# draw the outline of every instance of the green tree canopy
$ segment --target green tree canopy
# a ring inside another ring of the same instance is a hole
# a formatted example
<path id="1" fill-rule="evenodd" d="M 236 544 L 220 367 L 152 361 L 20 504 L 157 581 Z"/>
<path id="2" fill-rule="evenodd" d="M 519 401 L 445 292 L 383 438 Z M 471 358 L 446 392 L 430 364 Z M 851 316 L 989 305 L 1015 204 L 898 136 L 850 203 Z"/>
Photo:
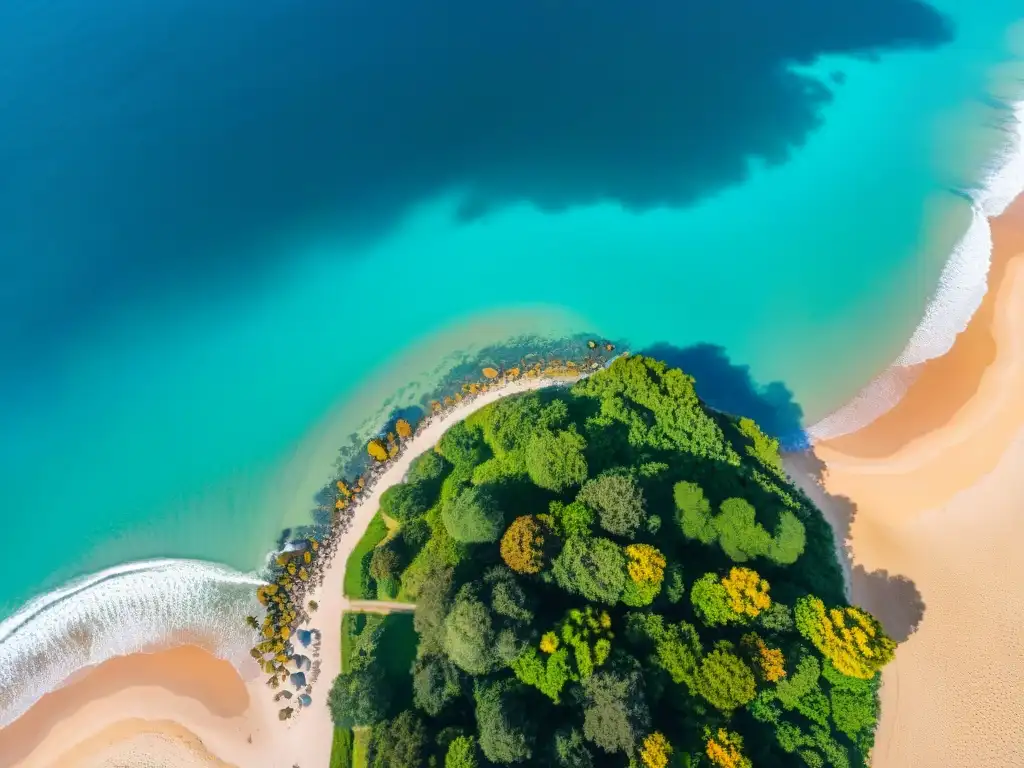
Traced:
<path id="1" fill-rule="evenodd" d="M 360 669 L 340 674 L 334 681 L 328 696 L 328 706 L 335 726 L 341 728 L 351 728 L 357 726 L 371 726 L 380 722 L 385 718 L 390 701 L 390 694 L 379 668 L 375 665 L 368 665 Z"/>
<path id="2" fill-rule="evenodd" d="M 618 472 L 604 474 L 587 482 L 578 495 L 577 499 L 597 512 L 599 522 L 602 528 L 613 534 L 631 539 L 644 521 L 646 514 L 642 490 L 631 476 Z"/>
<path id="3" fill-rule="evenodd" d="M 566 591 L 580 595 L 586 599 L 614 605 L 621 596 L 626 582 L 625 558 L 620 548 L 613 542 L 607 539 L 576 536 L 568 539 L 553 565 L 553 575 L 559 586 Z"/>
<path id="4" fill-rule="evenodd" d="M 471 736 L 458 736 L 449 743 L 445 759 L 445 768 L 479 768 L 479 749 L 475 738 Z"/>
<path id="5" fill-rule="evenodd" d="M 495 645 L 497 638 L 491 612 L 485 604 L 469 590 L 461 590 L 444 622 L 444 647 L 450 659 L 460 668 L 469 674 L 479 676 L 490 672 L 498 662 Z"/>
<path id="6" fill-rule="evenodd" d="M 526 448 L 526 468 L 532 482 L 540 488 L 558 492 L 581 484 L 586 480 L 588 470 L 584 452 L 586 445 L 585 439 L 573 429 L 554 432 L 543 430 L 536 432 L 530 439 Z"/>
<path id="7" fill-rule="evenodd" d="M 753 700 L 756 694 L 756 682 L 753 672 L 740 657 L 728 651 L 722 650 L 714 650 L 703 658 L 697 671 L 696 686 L 699 693 L 714 707 L 724 713 L 729 713 Z"/>
<path id="8" fill-rule="evenodd" d="M 498 540 L 504 529 L 504 518 L 495 498 L 485 487 L 470 487 L 460 493 L 452 503 L 445 505 L 442 514 L 446 529 L 455 541 L 468 544 L 493 542 Z"/>
<path id="9" fill-rule="evenodd" d="M 645 734 L 650 730 L 650 717 L 640 668 L 613 668 L 596 672 L 582 683 L 584 721 L 583 730 L 584 737 L 608 753 L 621 752 L 632 755 Z"/>
<path id="10" fill-rule="evenodd" d="M 479 733 L 479 745 L 487 759 L 496 763 L 506 764 L 523 762 L 533 757 L 536 725 L 524 705 L 522 687 L 517 683 L 506 679 L 496 682 L 479 684 L 475 693 L 476 717 Z"/>
<path id="11" fill-rule="evenodd" d="M 437 717 L 445 707 L 459 696 L 461 691 L 459 671 L 447 657 L 437 654 L 431 654 L 417 658 L 412 669 L 413 681 L 413 694 L 416 707 L 432 717 Z"/>
<path id="12" fill-rule="evenodd" d="M 388 488 L 380 496 L 380 509 L 386 515 L 401 523 L 406 523 L 422 516 L 430 506 L 431 502 L 424 488 L 419 483 L 399 483 Z"/>
<path id="13" fill-rule="evenodd" d="M 374 727 L 368 751 L 368 764 L 374 768 L 421 768 L 426 762 L 427 733 L 422 719 L 412 711 L 406 710 L 390 721 L 380 723 Z"/>

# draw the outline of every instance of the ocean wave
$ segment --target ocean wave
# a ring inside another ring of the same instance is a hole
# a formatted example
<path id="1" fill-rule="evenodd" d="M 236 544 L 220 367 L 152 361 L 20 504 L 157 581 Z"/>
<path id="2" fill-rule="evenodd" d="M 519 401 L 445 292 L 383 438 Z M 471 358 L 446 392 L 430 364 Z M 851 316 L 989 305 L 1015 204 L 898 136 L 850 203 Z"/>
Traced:
<path id="1" fill-rule="evenodd" d="M 126 564 L 84 577 L 32 601 L 0 624 L 0 728 L 9 724 L 46 693 L 61 686 L 78 671 L 111 658 L 173 643 L 194 642 L 240 667 L 251 662 L 248 652 L 254 642 L 254 634 L 243 621 L 246 615 L 260 615 L 254 587 L 264 582 L 259 579 L 216 564 L 198 561 L 163 559 Z"/>
<path id="2" fill-rule="evenodd" d="M 825 440 L 853 432 L 869 424 L 899 403 L 915 377 L 910 371 L 913 367 L 947 353 L 980 306 L 988 289 L 987 279 L 991 263 L 993 244 L 989 219 L 1003 213 L 1017 197 L 1024 193 L 1024 100 L 1006 107 L 1005 118 L 1000 126 L 1005 135 L 1002 146 L 982 175 L 983 182 L 969 192 L 972 202 L 972 219 L 967 231 L 955 246 L 941 273 L 936 290 L 926 307 L 923 317 L 902 352 L 889 368 L 869 383 L 848 403 L 808 428 L 807 433 L 812 440 Z"/>

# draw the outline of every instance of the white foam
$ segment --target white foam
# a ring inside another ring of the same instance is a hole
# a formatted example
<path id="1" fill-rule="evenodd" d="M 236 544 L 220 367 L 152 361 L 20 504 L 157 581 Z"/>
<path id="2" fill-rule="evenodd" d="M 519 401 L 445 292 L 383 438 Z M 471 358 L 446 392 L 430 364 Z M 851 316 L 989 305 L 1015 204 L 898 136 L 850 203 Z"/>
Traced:
<path id="1" fill-rule="evenodd" d="M 1016 198 L 1024 192 L 1024 101 L 1011 105 L 1001 126 L 1006 135 L 1002 147 L 983 176 L 984 182 L 972 192 L 972 219 L 967 231 L 954 248 L 940 275 L 938 286 L 909 342 L 892 366 L 862 389 L 853 400 L 808 428 L 807 433 L 813 440 L 822 440 L 850 433 L 866 426 L 896 405 L 906 392 L 914 377 L 909 371 L 912 367 L 947 353 L 980 306 L 987 291 L 987 278 L 991 263 L 993 244 L 989 218 L 1002 214 Z"/>
<path id="2" fill-rule="evenodd" d="M 199 561 L 164 559 L 125 564 L 78 580 L 34 600 L 0 624 L 0 728 L 12 722 L 44 694 L 59 687 L 77 671 L 121 655 L 184 639 L 202 643 L 208 650 L 242 668 L 252 662 L 247 653 L 255 641 L 255 633 L 244 623 L 245 615 L 261 615 L 254 588 L 263 581 L 219 565 Z"/>

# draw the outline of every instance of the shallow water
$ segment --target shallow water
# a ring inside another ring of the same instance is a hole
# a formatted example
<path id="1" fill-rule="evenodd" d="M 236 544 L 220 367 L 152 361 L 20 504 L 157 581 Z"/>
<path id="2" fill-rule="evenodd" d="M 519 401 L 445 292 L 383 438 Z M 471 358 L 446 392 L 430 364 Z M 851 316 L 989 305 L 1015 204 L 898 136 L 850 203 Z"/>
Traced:
<path id="1" fill-rule="evenodd" d="M 0 6 L 0 168 L 0 479 L 9 533 L 21 543 L 4 557 L 1 615 L 77 576 L 149 558 L 199 558 L 246 570 L 256 567 L 282 527 L 308 520 L 313 493 L 329 475 L 336 445 L 429 387 L 451 355 L 523 332 L 586 331 L 628 341 L 631 347 L 705 345 L 800 410 L 807 425 L 833 410 L 900 354 L 920 358 L 942 353 L 984 288 L 985 220 L 1023 179 L 1004 168 L 1019 133 L 1004 103 L 1019 95 L 1009 35 L 1020 10 L 1007 0 L 974 5 L 883 0 L 839 6 L 788 0 L 766 12 L 752 0 L 696 9 L 675 2 L 583 4 L 446 2 L 440 6 L 348 1 L 254 6 L 231 0 L 117 4 L 99 15 L 77 3 L 15 1 Z M 75 596 L 99 615 L 111 599 L 109 591 Z M 946 290 L 906 350 L 940 278 Z M 17 618 L 22 632 L 49 632 L 54 624 L 23 622 L 39 604 Z M 961 268 L 942 273 L 958 242 Z"/>

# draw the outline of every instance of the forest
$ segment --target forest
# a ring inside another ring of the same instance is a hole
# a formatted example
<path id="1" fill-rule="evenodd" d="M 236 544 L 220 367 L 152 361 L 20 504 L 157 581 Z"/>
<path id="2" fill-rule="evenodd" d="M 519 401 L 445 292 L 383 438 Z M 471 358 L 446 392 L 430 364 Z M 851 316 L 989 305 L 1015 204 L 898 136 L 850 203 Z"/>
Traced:
<path id="1" fill-rule="evenodd" d="M 363 559 L 363 581 L 414 602 L 414 651 L 398 665 L 375 620 L 369 630 L 346 636 L 348 662 L 330 690 L 329 705 L 339 733 L 358 728 L 366 737 L 361 761 L 370 766 L 459 768 L 528 764 L 584 768 L 588 766 L 867 767 L 877 719 L 880 670 L 893 657 L 895 645 L 872 615 L 848 604 L 831 531 L 820 513 L 786 476 L 777 444 L 752 421 L 712 411 L 698 399 L 690 376 L 649 357 L 620 356 L 609 367 L 571 385 L 503 398 L 449 428 L 435 448 L 416 459 L 405 481 L 382 494 L 381 513 L 399 526 Z"/>

